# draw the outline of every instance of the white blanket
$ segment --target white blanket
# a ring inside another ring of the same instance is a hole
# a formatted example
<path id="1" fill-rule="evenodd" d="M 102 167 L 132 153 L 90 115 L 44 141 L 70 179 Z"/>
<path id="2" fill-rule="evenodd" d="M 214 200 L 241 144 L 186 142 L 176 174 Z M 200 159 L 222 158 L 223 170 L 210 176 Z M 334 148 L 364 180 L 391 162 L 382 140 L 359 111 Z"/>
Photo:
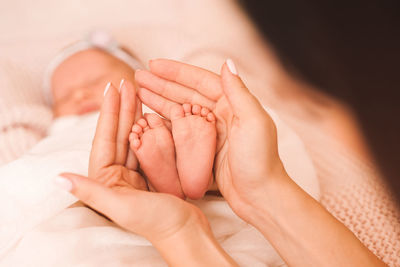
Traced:
<path id="1" fill-rule="evenodd" d="M 54 122 L 47 137 L 22 158 L 5 166 L 0 169 L 0 266 L 133 266 L 166 266 L 161 257 L 148 241 L 139 236 L 125 231 L 88 208 L 82 206 L 67 208 L 77 201 L 72 195 L 57 188 L 53 183 L 53 179 L 61 172 L 71 172 L 87 175 L 88 160 L 98 115 L 94 113 L 85 116 L 60 118 Z M 252 227 L 248 225 L 235 215 L 224 200 L 216 197 L 207 197 L 202 200 L 193 202 L 203 210 L 209 220 L 216 237 L 226 251 L 242 266 L 283 266 L 283 262 L 267 241 Z M 299 138 L 272 113 L 278 131 L 279 153 L 290 176 L 304 189 L 315 198 L 319 199 L 319 185 L 312 165 Z"/>

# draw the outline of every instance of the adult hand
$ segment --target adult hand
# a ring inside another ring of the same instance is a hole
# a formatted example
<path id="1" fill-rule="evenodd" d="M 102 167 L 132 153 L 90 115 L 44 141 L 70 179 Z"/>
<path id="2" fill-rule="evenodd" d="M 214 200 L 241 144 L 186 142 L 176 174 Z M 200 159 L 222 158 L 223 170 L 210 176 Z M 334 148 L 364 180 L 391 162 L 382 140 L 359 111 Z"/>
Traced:
<path id="1" fill-rule="evenodd" d="M 154 245 L 169 264 L 175 266 L 180 265 L 184 266 L 188 262 L 216 265 L 234 265 L 233 261 L 222 249 L 214 238 L 204 215 L 197 207 L 174 196 L 162 193 L 148 192 L 146 183 L 142 176 L 137 172 L 137 161 L 128 150 L 128 137 L 136 116 L 136 110 L 141 116 L 141 110 L 136 104 L 135 89 L 131 83 L 125 82 L 120 89 L 121 93 L 112 85 L 107 87 L 99 118 L 89 162 L 89 178 L 74 174 L 64 173 L 56 181 L 65 189 L 69 191 L 92 208 L 103 214 L 122 227 L 147 238 Z M 205 246 L 207 250 L 197 250 L 198 246 Z"/>
<path id="2" fill-rule="evenodd" d="M 238 76 L 233 62 L 229 60 L 223 65 L 220 76 L 196 67 L 168 60 L 156 60 L 149 63 L 151 72 L 140 71 L 135 74 L 138 84 L 148 89 L 140 89 L 139 94 L 143 102 L 168 118 L 171 107 L 179 103 L 199 104 L 207 107 L 213 111 L 217 117 L 218 146 L 215 164 L 215 177 L 220 191 L 236 213 L 259 230 L 271 243 L 289 266 L 385 266 L 377 257 L 366 248 L 351 232 L 289 178 L 278 155 L 276 129 L 271 119 L 259 103 L 242 82 Z"/>
<path id="3" fill-rule="evenodd" d="M 222 194 L 237 214 L 247 221 L 253 212 L 250 208 L 260 196 L 269 179 L 275 179 L 282 176 L 286 177 L 286 173 L 278 155 L 276 129 L 272 120 L 255 97 L 251 94 L 236 73 L 236 69 L 232 61 L 222 66 L 221 76 L 197 67 L 169 60 L 159 59 L 150 62 L 150 72 L 141 70 L 136 72 L 135 78 L 137 83 L 142 87 L 138 92 L 142 101 L 168 119 L 173 105 L 187 103 L 203 105 L 213 111 L 217 118 L 217 131 L 218 135 L 215 165 L 215 176 L 218 187 Z"/>
<path id="4" fill-rule="evenodd" d="M 152 241 L 157 238 L 162 238 L 166 235 L 172 235 L 194 217 L 200 217 L 200 213 L 196 207 L 169 195 L 147 192 L 147 186 L 146 182 L 137 170 L 138 165 L 135 156 L 128 150 L 128 137 L 137 113 L 142 113 L 136 102 L 136 92 L 131 82 L 125 81 L 122 86 L 120 92 L 111 84 L 106 91 L 99 118 L 91 152 L 89 164 L 89 178 L 71 174 L 61 174 L 72 182 L 71 193 L 93 208 L 107 216 L 116 223 L 129 230 L 145 237 Z M 176 216 L 168 216 L 172 213 Z"/>

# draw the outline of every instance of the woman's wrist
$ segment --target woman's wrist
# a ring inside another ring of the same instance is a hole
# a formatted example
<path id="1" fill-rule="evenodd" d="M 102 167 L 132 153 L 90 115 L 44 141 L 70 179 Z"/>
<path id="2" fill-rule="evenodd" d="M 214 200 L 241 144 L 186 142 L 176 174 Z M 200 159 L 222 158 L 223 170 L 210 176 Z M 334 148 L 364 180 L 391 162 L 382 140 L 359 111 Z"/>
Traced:
<path id="1" fill-rule="evenodd" d="M 279 202 L 288 200 L 284 196 L 288 188 L 293 181 L 288 175 L 283 167 L 277 167 L 271 172 L 265 173 L 261 179 L 265 182 L 259 184 L 251 193 L 251 195 L 244 198 L 245 200 L 238 205 L 239 207 L 234 208 L 235 212 L 244 220 L 250 224 L 256 227 L 258 224 L 265 225 L 265 223 L 272 223 L 272 219 L 276 216 L 276 206 Z"/>
<path id="2" fill-rule="evenodd" d="M 248 217 L 248 222 L 260 231 L 264 236 L 277 250 L 288 265 L 299 266 L 384 266 L 384 264 L 377 258 L 342 224 L 337 220 L 316 201 L 303 190 L 285 173 L 281 173 L 280 176 L 271 178 L 263 189 L 257 202 L 256 200 L 249 211 L 253 214 Z"/>
<path id="3" fill-rule="evenodd" d="M 206 266 L 238 266 L 233 260 L 222 248 L 216 240 L 212 232 L 207 220 L 204 215 L 200 210 L 194 212 L 195 214 L 181 229 L 170 236 L 160 239 L 155 238 L 151 241 L 155 247 L 170 266 Z"/>
<path id="4" fill-rule="evenodd" d="M 278 232 L 283 225 L 283 222 L 294 215 L 294 213 L 300 209 L 308 210 L 310 204 L 312 206 L 319 205 L 316 201 L 298 186 L 289 176 L 283 166 L 275 170 L 273 174 L 265 174 L 265 184 L 257 190 L 257 196 L 251 204 L 249 211 L 248 222 L 261 231 L 267 227 L 270 229 L 276 228 Z"/>
<path id="5" fill-rule="evenodd" d="M 285 213 L 287 208 L 291 202 L 295 201 L 295 197 L 293 194 L 293 190 L 297 190 L 297 186 L 292 179 L 288 176 L 286 172 L 284 171 L 272 177 L 270 176 L 267 178 L 268 180 L 263 188 L 260 189 L 259 196 L 252 204 L 251 210 L 259 212 L 253 212 L 253 215 L 249 219 L 249 223 L 257 228 L 262 227 L 275 227 L 278 223 L 279 217 L 281 213 Z"/>

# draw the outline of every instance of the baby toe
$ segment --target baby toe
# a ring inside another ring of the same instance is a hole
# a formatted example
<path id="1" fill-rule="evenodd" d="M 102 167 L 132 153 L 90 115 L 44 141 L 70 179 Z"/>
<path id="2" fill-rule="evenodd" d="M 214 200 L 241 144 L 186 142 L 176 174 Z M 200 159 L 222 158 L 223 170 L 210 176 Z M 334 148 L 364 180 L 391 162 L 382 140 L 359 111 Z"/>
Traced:
<path id="1" fill-rule="evenodd" d="M 176 104 L 171 108 L 170 117 L 171 121 L 173 121 L 184 117 L 185 115 L 185 113 L 184 108 L 185 104 L 181 106 L 181 105 Z"/>
<path id="2" fill-rule="evenodd" d="M 192 110 L 192 114 L 195 115 L 200 115 L 200 114 L 202 107 L 199 105 L 195 105 L 197 104 L 193 105 Z"/>
<path id="3" fill-rule="evenodd" d="M 185 115 L 185 116 L 192 115 L 192 105 L 190 104 L 184 104 L 182 105 Z"/>
<path id="4" fill-rule="evenodd" d="M 134 124 L 132 128 L 132 132 L 138 134 L 142 133 L 143 129 L 139 124 Z"/>
<path id="5" fill-rule="evenodd" d="M 210 112 L 210 110 L 204 107 L 202 109 L 201 107 L 201 112 L 200 113 L 202 117 L 206 117 Z"/>
<path id="6" fill-rule="evenodd" d="M 132 141 L 135 139 L 139 139 L 139 135 L 137 133 L 133 132 L 131 132 L 129 136 L 129 140 Z"/>
<path id="7" fill-rule="evenodd" d="M 140 147 L 141 143 L 140 139 L 134 139 L 131 144 L 132 144 L 133 149 L 138 149 Z"/>
<path id="8" fill-rule="evenodd" d="M 147 120 L 148 124 L 150 128 L 154 128 L 164 126 L 163 119 L 159 116 L 157 114 L 151 113 L 153 114 L 146 114 L 145 116 Z"/>
<path id="9" fill-rule="evenodd" d="M 148 127 L 148 125 L 147 121 L 143 118 L 142 118 L 138 120 L 137 123 L 138 124 L 143 128 L 145 128 L 147 125 Z"/>
<path id="10" fill-rule="evenodd" d="M 139 135 L 137 133 L 131 132 L 129 136 L 129 141 L 131 145 L 132 150 L 133 149 L 136 149 L 140 147 L 141 143 L 140 138 L 139 140 Z"/>
<path id="11" fill-rule="evenodd" d="M 216 120 L 215 115 L 211 112 L 209 112 L 206 117 L 207 121 L 211 122 L 215 122 Z"/>

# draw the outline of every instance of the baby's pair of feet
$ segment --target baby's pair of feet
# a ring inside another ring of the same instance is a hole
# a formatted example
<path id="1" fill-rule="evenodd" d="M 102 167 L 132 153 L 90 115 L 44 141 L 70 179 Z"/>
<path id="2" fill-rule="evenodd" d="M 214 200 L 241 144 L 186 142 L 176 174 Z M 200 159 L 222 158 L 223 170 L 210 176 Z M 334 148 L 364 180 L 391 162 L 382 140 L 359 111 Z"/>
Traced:
<path id="1" fill-rule="evenodd" d="M 215 124 L 216 120 L 214 114 L 207 109 L 198 105 L 184 104 L 174 106 L 171 110 L 170 116 L 171 124 L 156 114 L 146 114 L 136 122 L 129 137 L 130 146 L 137 156 L 141 168 L 147 177 L 150 185 L 155 191 L 173 194 L 181 198 L 188 197 L 192 199 L 200 199 L 211 185 L 213 180 L 212 170 L 216 146 L 216 131 Z"/>

